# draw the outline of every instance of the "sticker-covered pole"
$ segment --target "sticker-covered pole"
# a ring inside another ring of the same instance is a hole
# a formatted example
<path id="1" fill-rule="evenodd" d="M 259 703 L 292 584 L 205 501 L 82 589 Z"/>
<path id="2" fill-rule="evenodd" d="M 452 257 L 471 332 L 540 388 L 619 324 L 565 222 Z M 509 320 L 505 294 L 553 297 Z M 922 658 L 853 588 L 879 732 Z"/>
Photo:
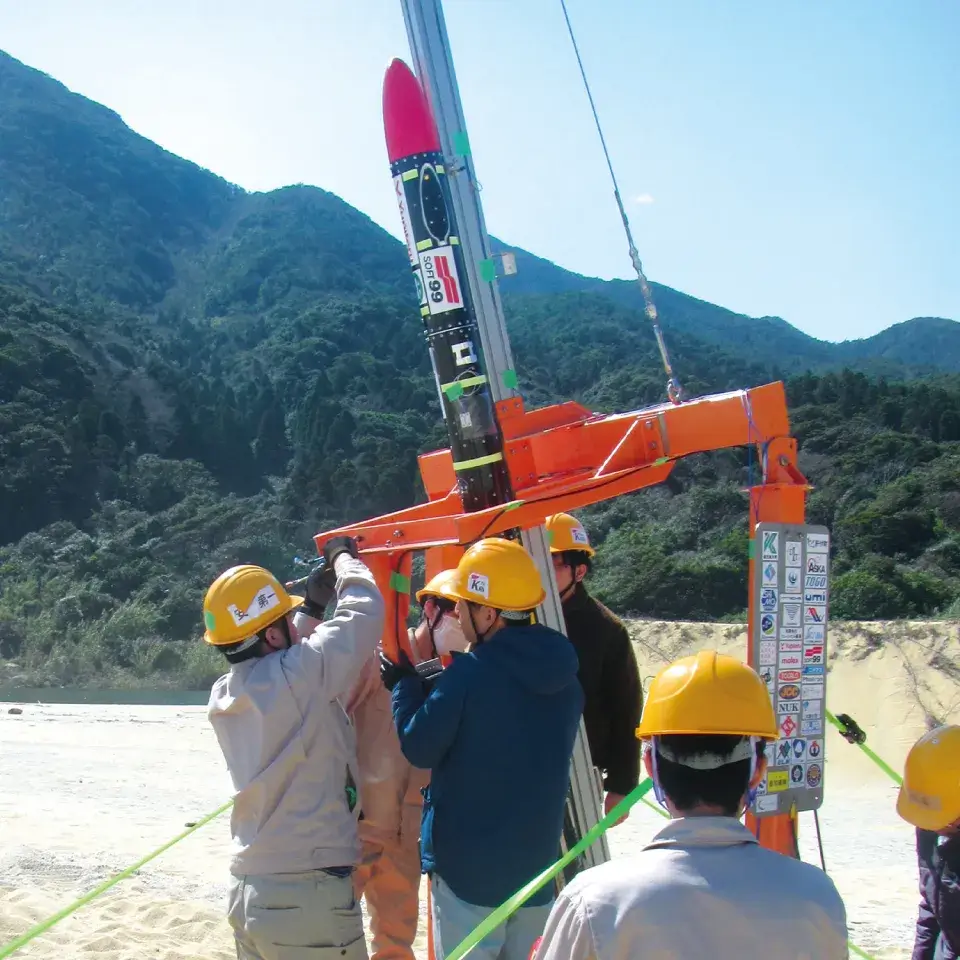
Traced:
<path id="1" fill-rule="evenodd" d="M 383 113 L 386 141 L 396 195 L 430 357 L 449 438 L 459 491 L 467 513 L 510 501 L 512 494 L 502 450 L 502 435 L 497 421 L 469 287 L 462 279 L 466 273 L 436 125 L 422 87 L 409 67 L 397 58 L 388 66 L 383 87 Z"/>

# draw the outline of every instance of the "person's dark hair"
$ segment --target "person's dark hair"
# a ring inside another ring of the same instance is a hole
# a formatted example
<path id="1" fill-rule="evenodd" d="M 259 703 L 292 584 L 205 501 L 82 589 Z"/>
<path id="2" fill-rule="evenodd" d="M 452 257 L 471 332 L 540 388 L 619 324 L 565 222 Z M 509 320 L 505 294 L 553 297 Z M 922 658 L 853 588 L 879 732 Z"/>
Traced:
<path id="1" fill-rule="evenodd" d="M 568 550 L 562 552 L 563 562 L 574 569 L 580 565 L 586 565 L 588 573 L 592 570 L 592 558 L 586 551 L 576 550 Z"/>
<path id="2" fill-rule="evenodd" d="M 291 639 L 289 624 L 285 615 L 265 627 L 257 633 L 258 642 L 243 649 L 244 640 L 219 648 L 230 664 L 237 664 L 253 658 L 260 658 L 275 650 L 266 643 L 266 631 L 275 626 L 279 626 L 285 634 L 289 646 Z"/>
<path id="3" fill-rule="evenodd" d="M 696 769 L 668 759 L 658 750 L 656 759 L 660 785 L 665 793 L 681 813 L 702 804 L 719 807 L 726 816 L 737 816 L 742 799 L 748 788 L 750 776 L 750 759 L 739 760 L 713 769 Z M 714 735 L 668 735 L 658 738 L 668 752 L 680 759 L 706 753 L 727 755 L 746 738 L 738 736 Z M 766 741 L 760 739 L 756 748 L 756 757 L 758 764 L 763 754 Z"/>

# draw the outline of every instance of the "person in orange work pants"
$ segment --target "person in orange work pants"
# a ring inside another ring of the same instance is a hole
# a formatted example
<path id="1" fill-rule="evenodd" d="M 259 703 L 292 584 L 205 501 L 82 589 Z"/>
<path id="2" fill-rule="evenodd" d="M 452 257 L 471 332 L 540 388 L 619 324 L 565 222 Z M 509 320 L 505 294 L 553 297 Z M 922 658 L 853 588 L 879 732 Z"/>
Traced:
<path id="1" fill-rule="evenodd" d="M 357 896 L 365 896 L 373 941 L 371 960 L 416 960 L 412 948 L 418 929 L 421 868 L 419 847 L 422 789 L 429 784 L 430 771 L 413 767 L 402 755 L 392 715 L 391 695 L 381 682 L 377 658 L 369 660 L 344 705 L 355 726 L 359 780 L 358 786 L 362 816 L 358 825 L 362 856 L 353 877 Z M 417 628 L 408 631 L 409 646 L 416 664 L 465 648 L 465 640 L 454 610 L 454 603 L 443 596 L 444 576 L 442 572 L 416 594 L 424 614 Z"/>

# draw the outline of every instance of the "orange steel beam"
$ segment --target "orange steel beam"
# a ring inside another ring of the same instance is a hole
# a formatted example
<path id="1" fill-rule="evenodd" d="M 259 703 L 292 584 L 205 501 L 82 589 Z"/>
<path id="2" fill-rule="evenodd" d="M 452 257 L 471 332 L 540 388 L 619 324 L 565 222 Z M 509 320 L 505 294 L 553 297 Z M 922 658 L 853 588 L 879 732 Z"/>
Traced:
<path id="1" fill-rule="evenodd" d="M 547 516 L 603 501 L 665 481 L 677 460 L 697 453 L 742 446 L 756 446 L 763 470 L 763 483 L 750 489 L 750 543 L 758 521 L 804 522 L 805 498 L 809 485 L 796 466 L 796 442 L 790 437 L 784 384 L 777 383 L 619 414 L 599 415 L 572 401 L 526 412 L 520 397 L 498 402 L 497 413 L 504 440 L 504 454 L 516 499 L 475 513 L 464 513 L 449 449 L 436 450 L 418 457 L 428 501 L 409 508 L 315 535 L 318 552 L 329 536 L 353 535 L 386 600 L 386 614 L 382 645 L 388 656 L 395 659 L 401 646 L 410 654 L 405 626 L 410 604 L 411 553 L 425 550 L 427 577 L 454 564 L 468 545 L 482 537 L 541 525 Z M 747 821 L 764 846 L 795 857 L 795 821 L 787 814 L 756 819 L 748 813 Z M 750 553 L 748 659 L 752 654 L 754 622 L 753 557 Z"/>

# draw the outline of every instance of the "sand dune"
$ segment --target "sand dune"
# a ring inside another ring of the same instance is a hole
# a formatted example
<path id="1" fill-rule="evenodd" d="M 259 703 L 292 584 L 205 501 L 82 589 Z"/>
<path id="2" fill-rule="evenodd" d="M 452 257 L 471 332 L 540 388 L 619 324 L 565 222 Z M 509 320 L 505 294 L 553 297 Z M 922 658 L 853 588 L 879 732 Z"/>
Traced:
<path id="1" fill-rule="evenodd" d="M 0 745 L 4 774 L 0 784 L 0 943 L 7 942 L 183 830 L 229 797 L 229 783 L 202 707 L 68 705 L 24 703 L 22 716 L 0 711 Z M 109 960 L 155 957 L 159 960 L 226 960 L 235 956 L 224 913 L 229 818 L 223 815 L 16 953 L 16 957 L 96 957 Z M 895 786 L 860 752 L 832 731 L 828 734 L 824 806 L 820 813 L 826 864 L 846 901 L 853 941 L 880 960 L 909 957 L 916 906 L 916 874 L 912 832 L 894 813 Z M 827 702 L 833 711 L 850 713 L 868 733 L 868 743 L 896 769 L 901 769 L 906 750 L 929 724 L 956 718 L 960 700 L 960 624 L 879 623 L 833 625 Z M 742 627 L 644 621 L 631 624 L 642 677 L 649 678 L 664 661 L 706 646 L 740 654 L 746 645 Z M 613 856 L 630 856 L 662 822 L 655 813 L 639 805 L 625 824 L 610 833 Z M 801 849 L 804 859 L 819 862 L 812 815 L 801 816 Z M 425 957 L 421 935 L 418 954 Z"/>

